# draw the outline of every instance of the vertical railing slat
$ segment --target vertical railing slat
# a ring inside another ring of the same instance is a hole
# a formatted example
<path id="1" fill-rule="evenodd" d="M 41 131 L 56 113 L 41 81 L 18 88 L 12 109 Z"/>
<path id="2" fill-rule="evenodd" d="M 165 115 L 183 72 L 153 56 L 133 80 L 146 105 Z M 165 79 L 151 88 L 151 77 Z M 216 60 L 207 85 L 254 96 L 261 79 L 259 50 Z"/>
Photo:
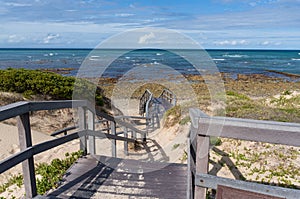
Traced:
<path id="1" fill-rule="evenodd" d="M 22 164 L 24 183 L 26 196 L 24 197 L 28 198 L 32 198 L 36 196 L 37 195 L 36 182 L 35 175 L 34 162 L 33 155 L 32 157 L 22 162 Z M 21 151 L 27 149 L 27 148 L 32 146 L 32 140 L 31 135 L 30 122 L 29 113 L 25 113 L 25 114 L 18 116 L 17 117 L 17 122 L 19 137 L 20 149 Z"/>
<path id="2" fill-rule="evenodd" d="M 197 135 L 197 143 L 196 162 L 196 173 L 202 173 L 207 174 L 208 172 L 209 151 L 209 136 L 205 136 Z M 206 188 L 201 188 L 203 187 L 196 186 L 195 191 L 195 198 L 204 199 L 206 198 Z"/>
<path id="3" fill-rule="evenodd" d="M 86 108 L 84 107 L 78 107 L 79 123 L 79 129 L 80 131 L 88 129 L 85 127 L 87 127 L 86 118 Z M 87 153 L 87 140 L 86 136 L 82 136 L 81 138 L 80 136 L 80 150 L 82 150 L 84 155 L 88 154 Z"/>
<path id="4" fill-rule="evenodd" d="M 112 144 L 112 157 L 117 157 L 116 144 L 116 140 L 114 139 L 111 140 Z M 111 133 L 112 135 L 116 135 L 116 125 L 115 121 L 111 121 L 110 124 L 111 129 Z"/>
<path id="5" fill-rule="evenodd" d="M 128 141 L 124 141 L 124 153 L 127 157 L 128 153 Z M 126 126 L 124 129 L 124 137 L 127 138 L 128 138 L 128 129 Z"/>
<path id="6" fill-rule="evenodd" d="M 92 111 L 88 110 L 88 129 L 94 131 L 95 129 L 95 115 Z M 95 136 L 90 136 L 88 137 L 89 147 L 89 152 L 91 155 L 95 155 Z"/>

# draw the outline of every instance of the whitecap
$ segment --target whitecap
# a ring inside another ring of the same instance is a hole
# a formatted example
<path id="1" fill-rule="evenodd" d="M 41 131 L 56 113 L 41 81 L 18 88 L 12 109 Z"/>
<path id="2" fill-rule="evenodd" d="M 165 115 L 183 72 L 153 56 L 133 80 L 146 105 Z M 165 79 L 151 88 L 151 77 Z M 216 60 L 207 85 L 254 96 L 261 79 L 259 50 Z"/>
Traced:
<path id="1" fill-rule="evenodd" d="M 300 59 L 298 58 L 293 58 L 290 60 L 296 61 L 300 61 Z"/>
<path id="2" fill-rule="evenodd" d="M 164 55 L 161 53 L 156 53 L 157 56 Z"/>
<path id="3" fill-rule="evenodd" d="M 300 53 L 297 54 L 300 55 Z"/>
<path id="4" fill-rule="evenodd" d="M 101 56 L 91 56 L 91 58 L 99 58 Z"/>
<path id="5" fill-rule="evenodd" d="M 99 59 L 91 58 L 88 59 L 91 61 L 99 61 Z"/>
<path id="6" fill-rule="evenodd" d="M 219 58 L 216 58 L 212 60 L 216 61 L 225 61 L 225 59 Z"/>
<path id="7" fill-rule="evenodd" d="M 127 57 L 124 58 L 129 59 L 131 58 L 127 56 Z"/>
<path id="8" fill-rule="evenodd" d="M 247 55 L 233 54 L 234 55 L 226 54 L 222 56 L 225 57 L 236 58 L 249 57 Z"/>
<path id="9" fill-rule="evenodd" d="M 49 53 L 49 56 L 53 56 L 55 54 L 53 53 Z"/>

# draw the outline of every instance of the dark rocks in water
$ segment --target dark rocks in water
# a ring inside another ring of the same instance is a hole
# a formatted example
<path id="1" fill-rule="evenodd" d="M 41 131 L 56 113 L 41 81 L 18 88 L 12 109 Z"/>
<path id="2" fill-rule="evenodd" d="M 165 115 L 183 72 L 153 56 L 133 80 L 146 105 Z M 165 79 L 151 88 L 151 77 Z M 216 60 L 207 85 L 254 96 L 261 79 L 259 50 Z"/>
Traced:
<path id="1" fill-rule="evenodd" d="M 40 71 L 49 72 L 53 72 L 59 74 L 70 74 L 71 71 L 75 70 L 75 68 L 49 68 L 45 69 L 40 69 Z"/>

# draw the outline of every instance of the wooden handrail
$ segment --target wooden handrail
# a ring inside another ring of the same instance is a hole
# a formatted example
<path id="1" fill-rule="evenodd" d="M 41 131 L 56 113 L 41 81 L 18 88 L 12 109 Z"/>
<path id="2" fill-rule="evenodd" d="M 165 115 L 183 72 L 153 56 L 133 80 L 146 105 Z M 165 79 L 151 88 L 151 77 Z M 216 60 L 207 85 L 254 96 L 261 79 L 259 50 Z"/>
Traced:
<path id="1" fill-rule="evenodd" d="M 67 127 L 54 132 L 50 134 L 50 136 L 54 136 L 62 134 L 67 135 L 67 132 L 71 130 L 73 130 L 79 127 L 80 126 L 70 126 L 72 127 Z"/>
<path id="2" fill-rule="evenodd" d="M 104 133 L 100 131 L 82 130 L 84 131 L 79 131 L 62 137 L 47 141 L 43 142 L 27 148 L 28 149 L 19 152 L 1 161 L 0 162 L 0 173 L 2 173 L 18 164 L 31 157 L 38 154 L 53 148 L 84 136 L 93 136 L 101 138 L 113 139 L 117 140 L 130 142 L 134 143 L 137 142 L 136 140 L 115 135 Z"/>
<path id="3" fill-rule="evenodd" d="M 150 111 L 148 111 L 150 104 L 151 100 L 152 102 L 153 95 L 151 91 L 147 89 L 146 89 L 144 93 L 140 99 L 139 107 L 140 113 L 140 115 L 144 115 L 142 114 L 146 113 L 146 117 L 149 117 L 148 112 Z"/>
<path id="4" fill-rule="evenodd" d="M 217 136 L 236 139 L 246 140 L 251 141 L 264 142 L 276 144 L 281 144 L 293 146 L 300 146 L 300 124 L 292 123 L 279 122 L 269 121 L 255 120 L 235 118 L 221 117 L 201 117 L 199 120 L 198 135 L 209 136 Z"/>
<path id="5" fill-rule="evenodd" d="M 51 101 L 31 102 L 23 101 L 3 106 L 0 107 L 0 121 L 2 121 L 8 119 L 27 113 L 31 111 L 50 110 L 66 108 L 75 108 L 84 106 L 88 106 L 86 101 L 76 100 L 59 100 L 57 101 Z"/>
<path id="6" fill-rule="evenodd" d="M 300 195 L 300 190 L 296 190 L 285 188 L 280 188 L 267 185 L 264 185 L 217 177 L 207 174 L 208 170 L 209 136 L 214 136 L 230 138 L 243 140 L 263 142 L 277 144 L 282 144 L 292 146 L 300 146 L 300 124 L 295 123 L 291 123 L 268 121 L 234 118 L 224 117 L 210 117 L 198 109 L 190 109 L 190 115 L 192 123 L 190 134 L 188 140 L 188 185 L 187 198 L 205 198 L 206 192 L 206 188 L 211 188 L 216 189 L 217 184 L 230 186 L 234 188 L 239 188 L 248 191 L 254 191 L 279 197 L 296 198 Z"/>

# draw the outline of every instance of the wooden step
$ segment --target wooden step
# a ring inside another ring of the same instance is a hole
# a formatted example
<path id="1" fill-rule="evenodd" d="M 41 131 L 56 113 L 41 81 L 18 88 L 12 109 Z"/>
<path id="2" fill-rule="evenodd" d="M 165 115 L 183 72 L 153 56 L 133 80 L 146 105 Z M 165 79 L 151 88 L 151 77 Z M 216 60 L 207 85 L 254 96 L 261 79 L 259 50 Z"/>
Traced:
<path id="1" fill-rule="evenodd" d="M 86 156 L 79 159 L 68 171 L 58 189 L 48 194 L 48 198 L 99 198 L 182 198 L 186 198 L 187 178 L 187 166 L 183 164 L 152 162 L 144 162 L 136 160 L 124 159 L 101 156 Z"/>

